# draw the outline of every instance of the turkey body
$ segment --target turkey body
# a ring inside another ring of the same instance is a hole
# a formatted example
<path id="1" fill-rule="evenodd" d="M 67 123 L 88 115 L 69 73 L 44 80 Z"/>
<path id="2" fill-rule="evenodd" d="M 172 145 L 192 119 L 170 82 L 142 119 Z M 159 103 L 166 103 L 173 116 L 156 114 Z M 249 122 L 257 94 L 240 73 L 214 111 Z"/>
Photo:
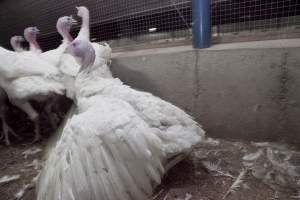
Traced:
<path id="1" fill-rule="evenodd" d="M 67 48 L 68 44 L 67 42 L 63 41 L 61 45 L 57 48 L 53 50 L 48 51 L 40 54 L 40 58 L 48 62 L 54 66 L 56 66 L 63 74 L 75 77 L 79 71 L 80 67 L 72 55 L 64 54 L 65 49 Z"/>
<path id="2" fill-rule="evenodd" d="M 65 92 L 65 86 L 57 80 L 59 80 L 59 70 L 55 67 L 42 59 L 40 59 L 38 55 L 28 52 L 22 52 L 20 53 L 12 52 L 0 47 L 0 85 L 5 91 L 11 103 L 19 108 L 26 113 L 29 117 L 35 124 L 35 134 L 36 132 L 35 140 L 38 140 L 40 138 L 38 117 L 40 116 L 33 108 L 29 102 L 29 100 L 44 101 L 52 94 L 58 94 L 63 95 Z"/>
<path id="3" fill-rule="evenodd" d="M 81 70 L 76 76 L 73 97 L 77 107 L 77 112 L 66 123 L 60 139 L 51 152 L 43 170 L 38 185 L 38 200 L 81 200 L 85 199 L 94 200 L 147 200 L 153 192 L 153 187 L 159 184 L 164 173 L 169 158 L 188 151 L 203 139 L 205 133 L 201 128 L 192 118 L 179 108 L 149 93 L 137 91 L 123 84 L 119 79 L 113 78 L 107 64 L 110 57 L 111 49 L 107 46 L 89 42 L 89 14 L 86 7 L 78 7 L 78 16 L 82 17 L 83 21 L 81 29 L 77 37 L 69 46 L 71 54 L 79 57 L 82 65 Z M 77 51 L 81 46 L 84 51 Z M 93 66 L 89 61 L 94 60 Z M 89 55 L 83 56 L 84 52 Z"/>
<path id="4" fill-rule="evenodd" d="M 162 141 L 161 149 L 167 156 L 166 160 L 177 154 L 189 151 L 192 147 L 203 139 L 205 133 L 199 124 L 192 119 L 193 118 L 184 112 L 184 111 L 168 102 L 165 101 L 158 97 L 156 97 L 149 93 L 136 90 L 126 85 L 120 80 L 117 78 L 113 78 L 107 64 L 102 64 L 99 66 L 93 66 L 94 72 L 79 73 L 79 79 L 76 79 L 75 86 L 77 89 L 78 96 L 91 96 L 97 94 L 111 97 L 123 100 L 133 107 L 138 116 L 144 120 L 152 130 Z M 99 76 L 90 76 L 95 73 Z M 85 83 L 89 82 L 89 84 Z"/>
<path id="5" fill-rule="evenodd" d="M 133 107 L 135 111 L 149 126 L 152 130 L 162 141 L 161 149 L 166 155 L 166 160 L 180 153 L 188 152 L 194 145 L 198 143 L 204 138 L 205 132 L 201 127 L 190 115 L 186 114 L 183 110 L 164 100 L 149 93 L 136 90 L 126 85 L 120 80 L 117 78 L 113 78 L 112 74 L 107 64 L 111 58 L 111 48 L 106 44 L 102 45 L 91 43 L 95 51 L 96 59 L 94 64 L 89 72 L 79 74 L 80 78 L 76 79 L 75 86 L 77 89 L 78 96 L 88 96 L 98 94 L 112 97 L 123 100 Z"/>
<path id="6" fill-rule="evenodd" d="M 29 76 L 36 75 L 41 76 L 54 75 L 58 74 L 58 70 L 54 67 L 38 57 L 39 56 L 34 54 L 21 53 L 13 52 L 0 47 L 0 77 L 3 78 L 8 79 L 12 79 L 25 76 Z"/>
<path id="7" fill-rule="evenodd" d="M 0 84 L 6 92 L 10 100 L 23 100 L 34 99 L 38 100 L 47 94 L 52 93 L 63 94 L 65 89 L 63 85 L 55 80 L 56 76 L 59 76 L 59 71 L 55 67 L 41 59 L 38 56 L 31 53 L 17 53 L 8 51 L 4 49 L 0 49 L 0 56 L 1 60 L 0 65 L 0 71 L 1 75 L 0 80 Z M 45 74 L 53 76 L 51 78 L 42 76 Z"/>
<path id="8" fill-rule="evenodd" d="M 133 107 L 135 111 L 149 126 L 152 130 L 162 141 L 161 149 L 166 155 L 165 159 L 166 161 L 170 158 L 179 154 L 187 152 L 196 144 L 202 140 L 205 134 L 204 130 L 201 127 L 192 117 L 179 108 L 168 102 L 147 92 L 138 91 L 126 85 L 120 80 L 117 78 L 113 78 L 112 74 L 107 64 L 111 57 L 111 49 L 107 44 L 102 45 L 91 43 L 96 53 L 96 59 L 91 71 L 80 73 L 75 83 L 75 87 L 79 96 L 89 96 L 97 94 L 103 95 L 123 100 Z"/>
<path id="9" fill-rule="evenodd" d="M 132 200 L 130 199 L 142 200 L 147 199 L 152 193 L 153 186 L 160 183 L 161 178 L 164 171 L 161 161 L 163 153 L 160 149 L 161 142 L 144 120 L 140 118 L 129 104 L 119 99 L 96 94 L 87 96 L 77 94 L 77 105 L 78 113 L 74 115 L 67 122 L 60 139 L 51 152 L 41 176 L 38 186 L 38 200 L 49 200 L 60 199 L 67 200 L 71 199 L 76 200 L 86 199 L 95 200 L 101 199 L 110 200 Z M 85 79 L 85 86 L 89 86 L 90 80 Z M 80 74 L 89 73 L 82 71 L 78 76 L 76 79 L 81 79 Z"/>
<path id="10" fill-rule="evenodd" d="M 191 117 L 178 108 L 148 93 L 136 91 L 125 85 L 119 79 L 109 78 L 102 78 L 98 76 L 102 71 L 107 72 L 107 69 L 93 68 L 82 71 L 77 75 L 75 84 L 76 92 L 76 104 L 78 112 L 69 119 L 58 142 L 51 152 L 41 176 L 38 186 L 38 200 L 69 199 L 88 199 L 95 200 L 99 199 L 112 200 L 140 200 L 147 199 L 152 193 L 154 185 L 159 184 L 168 158 L 191 149 L 191 147 L 201 141 L 205 133 Z M 105 77 L 110 76 L 106 73 Z"/>

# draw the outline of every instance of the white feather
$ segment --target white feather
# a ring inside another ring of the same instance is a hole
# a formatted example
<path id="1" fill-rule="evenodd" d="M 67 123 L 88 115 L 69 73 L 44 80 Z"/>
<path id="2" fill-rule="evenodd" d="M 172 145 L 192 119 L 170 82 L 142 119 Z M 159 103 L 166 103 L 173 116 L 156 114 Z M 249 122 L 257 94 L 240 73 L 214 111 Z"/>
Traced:
<path id="1" fill-rule="evenodd" d="M 58 74 L 59 72 L 57 69 L 43 60 L 38 57 L 40 56 L 30 53 L 31 54 L 18 53 L 10 51 L 7 50 L 1 47 L 0 48 L 0 56 L 1 60 L 0 65 L 0 77 L 3 79 L 12 79 L 24 76 L 30 76 L 35 75 L 46 76 L 46 77 L 50 76 L 54 76 Z"/>
<path id="2" fill-rule="evenodd" d="M 38 199 L 48 200 L 49 199 L 108 199 L 145 199 L 152 194 L 152 189 L 153 183 L 159 184 L 163 170 L 160 159 L 162 156 L 159 150 L 160 140 L 151 131 L 145 122 L 137 116 L 131 106 L 124 102 L 113 98 L 99 96 L 95 96 L 90 99 L 81 99 L 90 106 L 83 112 L 81 112 L 71 118 L 64 129 L 61 139 L 51 153 L 44 170 L 42 174 L 38 190 Z M 57 188 L 49 190 L 51 185 L 58 185 Z"/>
<path id="3" fill-rule="evenodd" d="M 228 190 L 227 191 L 223 197 L 222 199 L 224 199 L 230 194 L 236 192 L 240 187 L 241 189 L 242 183 L 244 183 L 244 179 L 247 173 L 247 170 L 243 169 L 240 173 L 239 175 Z"/>

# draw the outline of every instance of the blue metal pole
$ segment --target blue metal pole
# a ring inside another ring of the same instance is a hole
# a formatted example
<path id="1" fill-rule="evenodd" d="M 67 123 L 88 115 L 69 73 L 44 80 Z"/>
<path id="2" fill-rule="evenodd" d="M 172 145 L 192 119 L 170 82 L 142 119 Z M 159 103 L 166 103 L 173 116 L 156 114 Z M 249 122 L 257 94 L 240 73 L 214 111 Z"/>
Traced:
<path id="1" fill-rule="evenodd" d="M 211 20 L 210 11 L 210 0 L 192 0 L 192 6 L 193 24 L 193 28 L 192 26 L 193 32 L 193 44 L 194 48 L 206 48 L 210 47 L 211 43 L 211 23 L 210 18 Z"/>

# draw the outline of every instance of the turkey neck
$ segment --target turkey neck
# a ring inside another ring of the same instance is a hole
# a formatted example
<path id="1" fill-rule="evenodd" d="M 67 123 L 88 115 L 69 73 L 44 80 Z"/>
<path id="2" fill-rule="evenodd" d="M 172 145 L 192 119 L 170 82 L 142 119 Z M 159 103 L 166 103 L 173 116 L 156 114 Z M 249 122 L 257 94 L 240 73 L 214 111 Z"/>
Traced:
<path id="1" fill-rule="evenodd" d="M 71 33 L 68 33 L 64 36 L 67 37 L 63 39 L 65 40 L 69 43 L 71 43 L 73 41 L 73 37 L 69 34 Z"/>
<path id="2" fill-rule="evenodd" d="M 73 38 L 68 31 L 63 31 L 61 34 L 61 35 L 63 38 L 63 42 L 67 43 L 68 44 L 72 42 L 73 40 Z"/>
<path id="3" fill-rule="evenodd" d="M 37 50 L 41 51 L 41 49 L 37 41 L 35 40 L 37 39 L 32 39 L 34 40 L 29 41 L 30 46 L 30 50 L 34 50 L 33 51 Z"/>
<path id="4" fill-rule="evenodd" d="M 13 46 L 13 50 L 17 52 L 18 46 L 17 42 L 15 41 L 14 41 L 12 42 L 11 43 L 12 48 Z"/>
<path id="5" fill-rule="evenodd" d="M 78 35 L 77 39 L 83 40 L 87 40 L 90 41 L 90 32 L 89 21 L 90 19 L 89 12 L 87 11 L 83 13 L 82 18 L 82 23 L 80 31 Z"/>

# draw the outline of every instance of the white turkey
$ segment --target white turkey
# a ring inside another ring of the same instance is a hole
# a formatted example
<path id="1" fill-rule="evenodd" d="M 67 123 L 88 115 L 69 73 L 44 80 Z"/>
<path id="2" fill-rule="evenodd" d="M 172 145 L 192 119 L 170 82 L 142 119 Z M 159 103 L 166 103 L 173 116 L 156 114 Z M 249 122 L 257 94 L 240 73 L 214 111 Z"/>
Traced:
<path id="1" fill-rule="evenodd" d="M 99 199 L 112 200 L 134 199 L 139 200 L 147 199 L 152 193 L 154 186 L 160 183 L 161 178 L 165 172 L 164 168 L 169 168 L 179 161 L 169 162 L 169 158 L 188 151 L 204 137 L 204 132 L 192 118 L 178 108 L 148 93 L 138 92 L 122 85 L 121 80 L 113 79 L 104 59 L 99 67 L 92 61 L 100 58 L 95 57 L 94 45 L 89 42 L 89 37 L 83 38 L 81 33 L 90 33 L 84 29 L 89 26 L 84 25 L 78 36 L 67 49 L 81 64 L 82 68 L 76 79 L 76 102 L 78 113 L 68 120 L 61 137 L 50 154 L 40 178 L 38 185 L 38 200 L 51 200 L 55 199 L 72 200 L 86 199 L 95 200 Z M 115 87 L 118 91 L 122 90 L 129 95 L 133 94 L 139 99 L 135 101 L 116 95 L 109 91 Z M 83 7 L 78 7 L 79 15 L 86 15 L 87 9 Z M 99 77 L 99 68 L 104 74 L 105 78 Z M 84 18 L 82 23 L 89 23 Z M 107 88 L 108 93 L 104 94 Z M 153 114 L 151 110 L 153 106 Z"/>
<path id="2" fill-rule="evenodd" d="M 78 113 L 68 120 L 61 137 L 54 148 L 51 152 L 40 177 L 38 185 L 38 200 L 52 200 L 56 199 L 71 200 L 81 200 L 85 199 L 94 200 L 102 199 L 109 200 L 127 200 L 134 199 L 141 200 L 145 199 L 152 194 L 153 185 L 159 184 L 164 170 L 162 166 L 161 159 L 163 155 L 159 148 L 161 144 L 160 140 L 152 131 L 144 121 L 138 116 L 133 108 L 127 103 L 118 99 L 95 94 L 90 96 L 77 96 L 76 100 Z M 94 49 L 88 42 L 76 41 L 72 43 L 73 50 L 67 50 L 76 54 L 80 61 L 82 66 L 81 70 L 77 79 L 81 78 L 80 74 L 91 72 L 91 64 L 95 59 Z M 84 86 L 89 86 L 89 80 L 85 80 Z"/>
<path id="3" fill-rule="evenodd" d="M 179 155 L 179 157 L 169 164 L 170 167 L 182 158 L 181 154 L 189 151 L 193 145 L 197 144 L 204 137 L 204 133 L 199 124 L 192 119 L 192 117 L 187 114 L 182 110 L 168 102 L 156 97 L 149 93 L 135 90 L 128 86 L 123 84 L 122 81 L 117 78 L 113 78 L 109 68 L 103 61 L 93 64 L 94 71 L 99 71 L 102 73 L 96 73 L 101 76 L 95 76 L 91 77 L 90 73 L 79 73 L 80 78 L 76 79 L 75 86 L 77 88 L 79 96 L 88 96 L 96 94 L 99 94 L 124 100 L 131 105 L 142 119 L 145 120 L 152 129 L 163 142 L 161 148 L 166 154 L 168 159 Z M 78 15 L 83 18 L 82 21 L 82 26 L 78 36 L 80 40 L 89 40 L 89 10 L 85 7 L 78 7 Z M 105 52 L 99 48 L 97 49 L 94 44 L 93 45 L 97 56 L 97 50 L 98 50 L 98 59 L 103 58 L 110 58 L 111 51 L 107 48 Z M 89 81 L 89 84 L 85 87 L 84 83 Z M 100 54 L 104 52 L 104 57 Z"/>
<path id="4" fill-rule="evenodd" d="M 39 101 L 45 98 L 51 93 L 64 94 L 65 87 L 60 83 L 54 80 L 56 76 L 59 76 L 59 71 L 55 67 L 38 57 L 37 55 L 14 52 L 5 49 L 0 46 L 0 85 L 6 92 L 10 102 L 25 112 L 34 123 L 35 140 L 38 140 L 40 137 L 39 124 L 39 116 L 28 101 L 33 99 Z"/>
<path id="5" fill-rule="evenodd" d="M 22 46 L 22 42 L 26 41 L 25 40 L 22 36 L 13 36 L 12 38 L 11 36 L 10 43 L 12 47 L 15 52 L 22 52 L 26 51 Z"/>

